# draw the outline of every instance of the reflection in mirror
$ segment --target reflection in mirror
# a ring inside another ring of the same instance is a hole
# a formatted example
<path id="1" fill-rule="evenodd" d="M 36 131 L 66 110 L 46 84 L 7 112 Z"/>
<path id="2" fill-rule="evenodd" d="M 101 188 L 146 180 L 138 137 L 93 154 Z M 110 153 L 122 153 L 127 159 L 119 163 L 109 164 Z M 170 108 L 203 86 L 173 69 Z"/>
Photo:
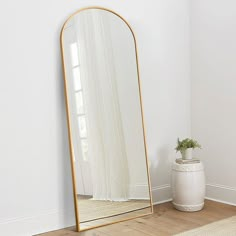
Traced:
<path id="1" fill-rule="evenodd" d="M 62 31 L 61 39 L 65 78 L 69 132 L 71 140 L 72 166 L 74 177 L 73 181 L 75 194 L 77 223 L 78 230 L 82 230 L 124 220 L 151 213 L 152 209 L 150 194 L 150 189 L 146 155 L 139 84 L 138 70 L 135 41 L 132 31 L 125 21 L 118 15 L 108 10 L 97 8 L 88 8 L 75 14 L 66 22 Z"/>

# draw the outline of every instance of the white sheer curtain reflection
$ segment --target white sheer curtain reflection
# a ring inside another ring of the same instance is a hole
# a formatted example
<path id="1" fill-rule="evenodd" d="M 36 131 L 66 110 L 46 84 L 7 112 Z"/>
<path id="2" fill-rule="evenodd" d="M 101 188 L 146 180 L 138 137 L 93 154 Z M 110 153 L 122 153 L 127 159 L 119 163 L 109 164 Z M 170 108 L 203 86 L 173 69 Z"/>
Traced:
<path id="1" fill-rule="evenodd" d="M 93 190 L 93 199 L 102 200 L 123 201 L 128 200 L 128 191 L 129 183 L 128 164 L 120 111 L 119 106 L 118 93 L 116 83 L 116 74 L 112 50 L 112 44 L 109 29 L 109 21 L 106 17 L 106 14 L 100 14 L 102 12 L 90 11 L 88 12 L 83 12 L 83 16 L 76 22 L 76 29 L 79 49 L 81 77 L 81 81 L 84 93 L 84 97 L 85 111 L 88 123 L 87 125 L 88 139 L 88 160 L 91 166 Z"/>

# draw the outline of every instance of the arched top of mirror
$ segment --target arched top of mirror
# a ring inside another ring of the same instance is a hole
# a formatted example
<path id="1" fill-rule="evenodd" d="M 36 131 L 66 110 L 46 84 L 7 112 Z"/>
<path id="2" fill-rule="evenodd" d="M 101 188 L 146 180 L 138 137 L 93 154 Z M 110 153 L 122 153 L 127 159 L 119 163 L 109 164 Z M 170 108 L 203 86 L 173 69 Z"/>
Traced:
<path id="1" fill-rule="evenodd" d="M 63 33 L 66 28 L 71 26 L 75 20 L 75 18 L 82 17 L 87 15 L 91 15 L 89 16 L 96 14 L 96 12 L 99 12 L 99 14 L 103 13 L 102 15 L 109 17 L 109 15 L 115 16 L 118 18 L 116 19 L 124 22 L 124 23 L 129 29 L 133 37 L 135 42 L 135 47 L 136 45 L 136 41 L 134 32 L 129 23 L 120 15 L 112 10 L 106 8 L 95 6 L 90 6 L 92 7 L 88 7 L 80 9 L 73 13 L 65 22 L 62 28 L 61 33 L 61 44 L 63 40 Z"/>

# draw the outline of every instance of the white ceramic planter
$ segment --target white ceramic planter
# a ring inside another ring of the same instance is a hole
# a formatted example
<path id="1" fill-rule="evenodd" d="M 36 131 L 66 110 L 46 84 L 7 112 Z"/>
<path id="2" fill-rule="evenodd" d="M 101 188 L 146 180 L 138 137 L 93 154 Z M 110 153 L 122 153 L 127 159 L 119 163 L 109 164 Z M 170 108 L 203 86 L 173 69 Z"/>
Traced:
<path id="1" fill-rule="evenodd" d="M 180 164 L 174 163 L 172 169 L 172 190 L 173 204 L 176 209 L 183 211 L 198 211 L 202 209 L 204 205 L 205 191 L 205 179 L 204 168 L 202 163 L 187 164 Z"/>
<path id="2" fill-rule="evenodd" d="M 192 158 L 192 153 L 193 149 L 191 148 L 190 148 L 186 149 L 186 150 L 181 152 L 182 156 L 182 159 L 187 160 L 191 160 Z"/>
<path id="3" fill-rule="evenodd" d="M 186 157 L 185 155 L 186 160 L 188 160 L 192 159 L 192 155 L 193 149 L 192 148 L 188 148 L 186 151 Z"/>

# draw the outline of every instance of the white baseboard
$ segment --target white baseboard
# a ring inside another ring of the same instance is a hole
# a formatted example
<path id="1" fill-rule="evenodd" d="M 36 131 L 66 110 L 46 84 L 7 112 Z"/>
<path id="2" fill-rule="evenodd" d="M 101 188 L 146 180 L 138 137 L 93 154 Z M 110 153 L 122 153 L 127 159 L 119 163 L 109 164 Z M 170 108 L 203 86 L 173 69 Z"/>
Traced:
<path id="1" fill-rule="evenodd" d="M 206 200 L 211 200 L 212 201 L 221 203 L 229 205 L 236 206 L 236 204 L 229 202 L 228 202 L 221 200 L 208 197 L 205 197 Z"/>
<path id="2" fill-rule="evenodd" d="M 73 210 L 69 211 L 54 211 L 30 217 L 25 217 L 13 219 L 10 219 L 3 221 L 0 222 L 0 235 L 9 236 L 30 236 L 50 231 L 57 230 L 62 228 L 69 227 L 75 225 L 75 221 L 74 212 Z"/>
<path id="3" fill-rule="evenodd" d="M 152 189 L 153 205 L 159 204 L 171 201 L 172 200 L 171 195 L 171 188 L 169 184 L 165 184 L 167 185 L 163 185 L 154 187 L 152 187 Z M 149 199 L 149 195 L 148 194 L 149 192 L 148 185 L 142 184 L 138 184 L 134 186 L 130 186 L 130 198 L 135 199 Z"/>
<path id="4" fill-rule="evenodd" d="M 236 206 L 236 188 L 217 184 L 209 183 L 207 184 L 206 185 L 206 199 L 227 204 Z M 153 201 L 153 205 L 159 204 L 167 202 L 172 201 L 171 189 L 171 185 L 164 185 L 160 186 L 154 187 L 152 189 Z"/>
<path id="5" fill-rule="evenodd" d="M 172 200 L 171 191 L 171 186 L 168 184 L 164 185 L 158 186 L 155 187 L 152 187 L 152 191 L 153 203 L 154 205 L 164 203 Z"/>
<path id="6" fill-rule="evenodd" d="M 232 205 L 236 205 L 236 188 L 222 185 L 212 183 L 208 183 L 207 185 L 206 183 L 206 199 L 207 199 L 223 203 Z"/>
<path id="7" fill-rule="evenodd" d="M 172 202 L 173 199 L 171 198 L 169 199 L 165 199 L 167 200 L 153 202 L 153 205 L 157 205 L 169 202 Z"/>
<path id="8" fill-rule="evenodd" d="M 206 199 L 227 204 L 236 206 L 236 188 L 212 183 L 208 183 L 207 185 L 206 183 Z M 153 203 L 154 205 L 172 201 L 171 189 L 171 185 L 166 184 L 166 185 L 157 186 L 152 188 Z M 138 189 L 141 191 L 137 191 L 137 192 L 141 193 L 145 190 L 146 191 L 147 186 L 145 187 L 140 185 Z M 143 190 L 142 192 L 141 189 Z"/>

